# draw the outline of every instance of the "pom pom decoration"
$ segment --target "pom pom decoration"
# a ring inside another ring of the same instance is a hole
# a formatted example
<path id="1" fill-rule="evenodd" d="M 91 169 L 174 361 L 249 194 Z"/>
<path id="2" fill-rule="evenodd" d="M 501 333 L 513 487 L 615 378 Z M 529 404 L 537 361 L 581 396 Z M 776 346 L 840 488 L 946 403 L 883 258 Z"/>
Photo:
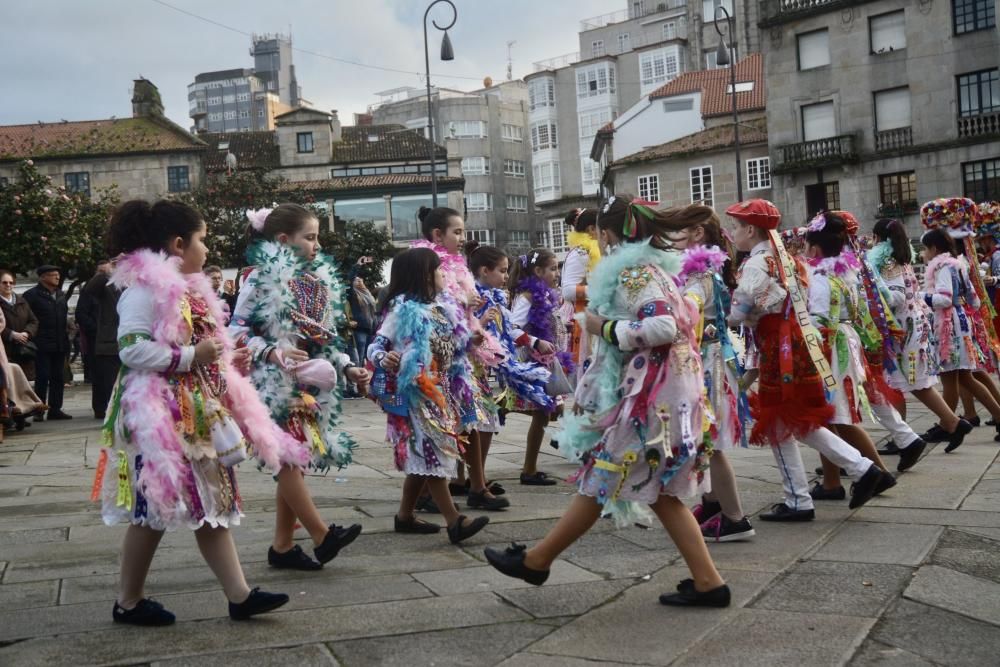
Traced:
<path id="1" fill-rule="evenodd" d="M 970 199 L 962 197 L 939 198 L 926 203 L 920 209 L 921 223 L 929 230 L 937 228 L 943 228 L 954 238 L 963 238 L 972 234 L 979 215 L 976 203 Z"/>
<path id="2" fill-rule="evenodd" d="M 250 210 L 246 210 L 246 216 L 252 228 L 259 233 L 263 231 L 264 225 L 268 216 L 272 212 L 273 208 L 260 208 L 262 209 Z"/>
<path id="3" fill-rule="evenodd" d="M 975 227 L 986 227 L 992 231 L 995 235 L 996 230 L 1000 227 L 1000 202 L 996 201 L 980 202 L 977 207 L 978 213 Z"/>

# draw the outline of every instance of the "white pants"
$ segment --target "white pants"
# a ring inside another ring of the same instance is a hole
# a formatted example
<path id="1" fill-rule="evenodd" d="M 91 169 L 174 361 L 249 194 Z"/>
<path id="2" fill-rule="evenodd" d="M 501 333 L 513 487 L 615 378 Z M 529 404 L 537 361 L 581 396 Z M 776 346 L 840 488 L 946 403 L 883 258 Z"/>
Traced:
<path id="1" fill-rule="evenodd" d="M 808 481 L 802 459 L 796 443 L 793 439 L 788 439 L 771 448 L 781 473 L 786 505 L 792 509 L 808 510 L 814 507 L 809 491 Z M 837 466 L 844 469 L 848 475 L 856 480 L 863 476 L 874 463 L 864 457 L 853 447 L 826 428 L 819 428 L 802 437 L 802 441 L 814 449 Z"/>
<path id="2" fill-rule="evenodd" d="M 872 411 L 875 417 L 880 424 L 889 431 L 893 441 L 899 449 L 903 449 L 914 443 L 919 438 L 916 434 L 901 417 L 897 410 L 888 404 L 877 405 L 871 404 Z"/>

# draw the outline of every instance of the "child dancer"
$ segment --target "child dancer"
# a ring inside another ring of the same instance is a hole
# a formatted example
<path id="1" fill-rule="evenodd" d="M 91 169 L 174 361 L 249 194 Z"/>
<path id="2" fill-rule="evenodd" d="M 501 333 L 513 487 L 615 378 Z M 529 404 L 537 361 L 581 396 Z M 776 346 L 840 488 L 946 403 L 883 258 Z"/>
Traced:
<path id="1" fill-rule="evenodd" d="M 239 343 L 249 348 L 253 360 L 251 378 L 274 419 L 310 453 L 310 468 L 320 471 L 348 466 L 355 443 L 347 434 L 338 430 L 342 399 L 337 378 L 341 372 L 349 382 L 367 385 L 369 372 L 354 365 L 343 351 L 343 342 L 335 333 L 343 317 L 344 298 L 332 259 L 320 252 L 318 219 L 307 209 L 296 204 L 282 204 L 273 209 L 248 211 L 250 244 L 247 251 L 248 262 L 253 268 L 240 292 L 229 330 Z M 311 497 L 302 468 L 286 466 L 277 474 L 275 534 L 267 555 L 269 564 L 277 569 L 318 570 L 358 537 L 362 529 L 357 523 L 345 528 L 324 522 Z M 295 524 L 298 520 L 312 538 L 315 561 L 294 543 Z"/>
<path id="2" fill-rule="evenodd" d="M 288 596 L 248 588 L 228 526 L 240 523 L 241 503 L 233 466 L 245 458 L 248 436 L 257 457 L 271 470 L 303 461 L 301 448 L 274 425 L 249 382 L 235 371 L 231 342 L 224 333 L 222 308 L 202 270 L 206 255 L 204 221 L 195 209 L 179 202 L 132 200 L 121 205 L 111 217 L 108 248 L 119 257 L 112 282 L 124 290 L 118 304 L 121 369 L 104 428 L 105 447 L 102 451 L 91 497 L 101 499 L 104 523 L 129 522 L 122 547 L 120 589 L 112 614 L 116 622 L 149 626 L 173 624 L 175 617 L 160 604 L 144 597 L 143 590 L 147 573 L 164 530 L 186 527 L 193 529 L 201 553 L 221 583 L 229 602 L 229 617 L 239 620 L 278 608 L 288 601 Z"/>
<path id="3" fill-rule="evenodd" d="M 400 508 L 393 521 L 396 533 L 436 534 L 441 527 L 416 518 L 414 512 L 420 492 L 425 483 L 447 522 L 448 539 L 455 545 L 480 531 L 490 521 L 486 516 L 471 520 L 459 514 L 449 492 L 447 480 L 454 475 L 457 462 L 462 454 L 462 442 L 458 435 L 463 429 L 461 408 L 472 400 L 471 378 L 465 357 L 469 337 L 464 310 L 445 291 L 446 281 L 438 255 L 428 248 L 415 248 L 398 255 L 393 262 L 390 281 L 385 297 L 389 312 L 368 350 L 368 357 L 372 364 L 386 371 L 384 382 L 376 382 L 375 393 L 387 415 L 387 442 L 394 447 L 396 469 L 406 474 Z"/>
<path id="4" fill-rule="evenodd" d="M 527 356 L 548 365 L 556 377 L 573 375 L 574 367 L 569 350 L 568 332 L 559 307 L 561 298 L 558 288 L 560 272 L 557 258 L 551 251 L 539 248 L 517 258 L 511 278 L 515 297 L 512 309 L 512 324 L 527 333 L 530 346 Z M 528 430 L 525 457 L 520 479 L 522 485 L 547 486 L 556 484 L 556 480 L 537 468 L 537 461 L 545 431 L 553 414 L 557 415 L 562 406 L 558 402 L 555 411 L 526 397 L 518 397 L 512 410 L 531 415 L 531 423 Z"/>
<path id="5" fill-rule="evenodd" d="M 749 418 L 749 405 L 739 383 L 745 372 L 736 354 L 726 320 L 730 301 L 729 289 L 722 275 L 730 270 L 728 253 L 720 249 L 726 245 L 718 218 L 712 208 L 697 203 L 688 206 L 660 211 L 663 218 L 681 229 L 666 235 L 674 247 L 684 251 L 681 276 L 684 281 L 684 295 L 695 301 L 701 311 L 701 350 L 708 401 L 713 424 L 711 434 L 714 444 L 713 454 L 709 460 L 712 491 L 704 495 L 700 504 L 692 509 L 706 539 L 718 542 L 734 541 L 751 538 L 756 533 L 741 507 L 734 471 L 724 452 L 735 447 L 746 446 L 745 426 Z"/>
<path id="6" fill-rule="evenodd" d="M 945 451 L 949 452 L 959 447 L 973 425 L 957 416 L 936 391 L 937 370 L 931 335 L 928 308 L 918 297 L 919 285 L 912 268 L 913 250 L 902 223 L 892 219 L 880 219 L 873 227 L 874 246 L 868 253 L 868 260 L 889 290 L 888 301 L 896 321 L 905 330 L 905 337 L 897 354 L 895 365 L 888 377 L 889 385 L 900 391 L 911 393 L 935 414 L 947 440 Z M 912 465 L 910 454 L 900 458 L 898 470 L 903 471 Z M 905 420 L 905 401 L 901 406 L 901 415 Z"/>
<path id="7" fill-rule="evenodd" d="M 598 214 L 599 239 L 606 256 L 593 271 L 588 287 L 589 309 L 585 316 L 585 330 L 598 338 L 591 361 L 577 387 L 575 413 L 567 418 L 560 447 L 569 457 L 586 459 L 578 474 L 579 493 L 547 536 L 531 549 L 517 543 L 504 551 L 488 548 L 484 552 L 489 563 L 505 574 L 539 586 L 548 578 L 550 566 L 558 555 L 589 530 L 603 512 L 612 515 L 620 525 L 633 522 L 650 505 L 683 556 L 694 577 L 680 582 L 675 593 L 663 594 L 659 600 L 665 605 L 726 607 L 731 593 L 716 570 L 694 517 L 679 499 L 700 491 L 712 442 L 702 434 L 703 416 L 701 362 L 696 339 L 697 313 L 691 302 L 684 299 L 674 283 L 680 262 L 663 235 L 671 229 L 659 213 L 621 197 L 611 197 Z"/>
<path id="8" fill-rule="evenodd" d="M 561 275 L 561 293 L 566 305 L 562 318 L 567 322 L 571 322 L 572 332 L 570 347 L 573 362 L 579 368 L 589 355 L 589 339 L 573 316 L 586 310 L 587 303 L 586 294 L 587 277 L 601 258 L 597 240 L 596 209 L 586 208 L 577 208 L 569 213 L 564 222 L 570 229 L 567 235 L 567 243 L 569 249 L 564 260 Z"/>
<path id="9" fill-rule="evenodd" d="M 834 383 L 831 371 L 823 353 L 820 337 L 809 317 L 805 294 L 795 267 L 775 230 L 780 223 L 780 212 L 770 201 L 755 199 L 733 205 L 725 212 L 739 223 L 734 233 L 734 243 L 738 249 L 750 252 L 738 275 L 729 321 L 733 325 L 746 324 L 754 329 L 754 339 L 759 349 L 759 383 L 757 392 L 750 396 L 751 412 L 755 422 L 750 438 L 751 443 L 771 446 L 783 480 L 785 499 L 759 518 L 766 521 L 810 521 L 815 514 L 801 457 L 795 439 L 805 442 L 858 480 L 852 487 L 851 508 L 859 507 L 869 500 L 883 480 L 884 472 L 824 426 L 834 417 L 835 410 L 827 401 L 825 393 Z"/>

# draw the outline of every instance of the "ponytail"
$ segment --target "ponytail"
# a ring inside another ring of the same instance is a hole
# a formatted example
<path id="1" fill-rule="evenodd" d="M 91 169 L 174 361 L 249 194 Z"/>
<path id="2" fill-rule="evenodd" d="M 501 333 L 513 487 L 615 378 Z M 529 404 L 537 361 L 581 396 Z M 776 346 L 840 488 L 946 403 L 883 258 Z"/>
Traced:
<path id="1" fill-rule="evenodd" d="M 877 221 L 873 228 L 873 234 L 879 238 L 889 242 L 892 249 L 891 256 L 896 263 L 901 265 L 913 263 L 913 249 L 903 225 L 899 220 L 883 218 Z"/>

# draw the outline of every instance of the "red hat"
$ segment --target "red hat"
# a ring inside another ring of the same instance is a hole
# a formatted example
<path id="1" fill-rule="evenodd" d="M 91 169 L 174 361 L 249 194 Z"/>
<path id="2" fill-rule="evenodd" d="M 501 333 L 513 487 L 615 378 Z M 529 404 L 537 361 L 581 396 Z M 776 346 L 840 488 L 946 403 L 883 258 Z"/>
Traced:
<path id="1" fill-rule="evenodd" d="M 735 204 L 726 209 L 726 214 L 747 224 L 767 230 L 777 229 L 781 220 L 781 215 L 778 209 L 772 202 L 762 199 L 753 199 Z"/>
<path id="2" fill-rule="evenodd" d="M 828 211 L 833 214 L 835 214 L 842 218 L 845 228 L 846 233 L 851 236 L 856 236 L 859 230 L 860 226 L 859 222 L 853 214 L 847 211 L 841 210 Z"/>

